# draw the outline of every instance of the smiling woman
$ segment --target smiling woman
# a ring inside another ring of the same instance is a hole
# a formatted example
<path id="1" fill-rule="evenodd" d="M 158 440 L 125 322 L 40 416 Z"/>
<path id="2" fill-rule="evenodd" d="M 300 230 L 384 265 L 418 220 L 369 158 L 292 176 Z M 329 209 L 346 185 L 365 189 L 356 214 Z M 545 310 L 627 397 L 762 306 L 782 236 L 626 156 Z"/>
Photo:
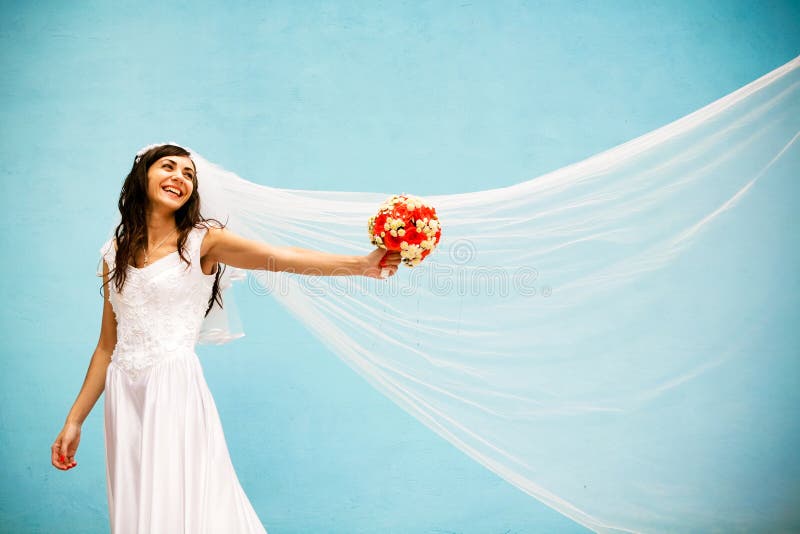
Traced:
<path id="1" fill-rule="evenodd" d="M 237 236 L 218 221 L 202 217 L 196 170 L 189 151 L 175 144 L 151 146 L 138 154 L 122 188 L 119 201 L 121 219 L 112 238 L 101 248 L 102 263 L 97 274 L 103 277 L 103 305 L 101 333 L 83 386 L 51 450 L 51 463 L 63 471 L 77 467 L 76 455 L 82 424 L 102 392 L 106 394 L 104 409 L 107 491 L 111 529 L 114 533 L 171 532 L 266 532 L 242 488 L 232 465 L 218 414 L 195 351 L 203 324 L 213 307 L 222 308 L 220 263 L 242 269 L 288 270 L 296 273 L 333 274 L 378 277 L 382 259 L 393 275 L 401 258 L 378 248 L 365 256 L 351 256 L 278 246 Z"/>

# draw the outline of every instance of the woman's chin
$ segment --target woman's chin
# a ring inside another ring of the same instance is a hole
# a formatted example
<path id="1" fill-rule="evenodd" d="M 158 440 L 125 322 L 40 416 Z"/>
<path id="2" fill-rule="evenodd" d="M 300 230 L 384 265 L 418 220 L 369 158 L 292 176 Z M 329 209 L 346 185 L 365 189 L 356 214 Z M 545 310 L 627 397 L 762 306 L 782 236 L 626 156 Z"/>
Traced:
<path id="1" fill-rule="evenodd" d="M 177 200 L 160 198 L 156 200 L 151 199 L 151 205 L 157 207 L 161 211 L 165 211 L 174 212 L 178 210 L 183 204 Z"/>

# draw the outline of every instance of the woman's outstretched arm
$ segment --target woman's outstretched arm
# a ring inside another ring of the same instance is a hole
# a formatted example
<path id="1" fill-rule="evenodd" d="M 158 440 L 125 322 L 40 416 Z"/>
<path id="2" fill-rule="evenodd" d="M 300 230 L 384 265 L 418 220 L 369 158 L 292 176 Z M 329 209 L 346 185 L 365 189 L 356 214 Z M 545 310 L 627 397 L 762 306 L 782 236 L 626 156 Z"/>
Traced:
<path id="1" fill-rule="evenodd" d="M 108 298 L 108 285 L 104 284 L 103 289 L 104 299 L 99 340 L 93 354 L 81 389 L 66 418 L 64 426 L 51 447 L 51 462 L 58 469 L 66 470 L 77 465 L 75 455 L 79 444 L 82 424 L 96 403 L 99 397 L 104 391 L 106 373 L 116 341 L 116 318 Z M 108 281 L 108 265 L 103 261 L 103 279 L 104 283 Z"/>
<path id="2" fill-rule="evenodd" d="M 379 279 L 382 267 L 387 268 L 390 276 L 395 273 L 400 262 L 400 253 L 390 252 L 377 248 L 367 255 L 342 255 L 295 247 L 277 246 L 265 242 L 247 239 L 224 228 L 211 227 L 204 241 L 201 254 L 224 264 L 243 269 L 258 269 L 272 271 L 281 271 L 318 276 L 367 276 Z"/>

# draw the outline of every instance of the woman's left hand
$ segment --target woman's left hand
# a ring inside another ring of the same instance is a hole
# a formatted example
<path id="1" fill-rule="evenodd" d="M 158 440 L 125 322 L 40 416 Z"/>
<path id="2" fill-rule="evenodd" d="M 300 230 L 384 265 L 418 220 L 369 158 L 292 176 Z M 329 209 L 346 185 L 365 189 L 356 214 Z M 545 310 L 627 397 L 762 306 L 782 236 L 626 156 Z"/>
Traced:
<path id="1" fill-rule="evenodd" d="M 383 269 L 386 269 L 387 274 L 386 278 L 392 276 L 396 273 L 401 260 L 401 256 L 399 252 L 388 251 L 379 247 L 363 258 L 365 258 L 365 268 L 362 274 L 368 277 L 381 279 L 381 273 Z"/>

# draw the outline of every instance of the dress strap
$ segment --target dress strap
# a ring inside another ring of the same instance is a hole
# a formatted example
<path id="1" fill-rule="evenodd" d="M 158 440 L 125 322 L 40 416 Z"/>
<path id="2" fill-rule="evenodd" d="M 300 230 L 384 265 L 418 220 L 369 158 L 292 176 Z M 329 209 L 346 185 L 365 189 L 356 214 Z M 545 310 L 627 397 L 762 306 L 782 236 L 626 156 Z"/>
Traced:
<path id="1" fill-rule="evenodd" d="M 199 259 L 203 237 L 204 237 L 208 229 L 204 227 L 199 228 L 194 226 L 187 237 L 187 246 L 192 257 L 192 259 L 197 258 Z"/>
<path id="2" fill-rule="evenodd" d="M 203 274 L 200 260 L 201 258 L 201 249 L 203 240 L 208 232 L 209 228 L 205 225 L 201 227 L 196 227 L 191 230 L 187 240 L 188 251 L 192 262 L 196 267 L 196 271 L 203 276 L 211 276 Z"/>
<path id="3" fill-rule="evenodd" d="M 115 262 L 116 250 L 114 241 L 114 237 L 110 237 L 103 245 L 100 249 L 100 253 L 101 257 L 97 269 L 97 276 L 103 276 L 103 262 L 107 263 L 110 270 L 114 268 Z"/>

